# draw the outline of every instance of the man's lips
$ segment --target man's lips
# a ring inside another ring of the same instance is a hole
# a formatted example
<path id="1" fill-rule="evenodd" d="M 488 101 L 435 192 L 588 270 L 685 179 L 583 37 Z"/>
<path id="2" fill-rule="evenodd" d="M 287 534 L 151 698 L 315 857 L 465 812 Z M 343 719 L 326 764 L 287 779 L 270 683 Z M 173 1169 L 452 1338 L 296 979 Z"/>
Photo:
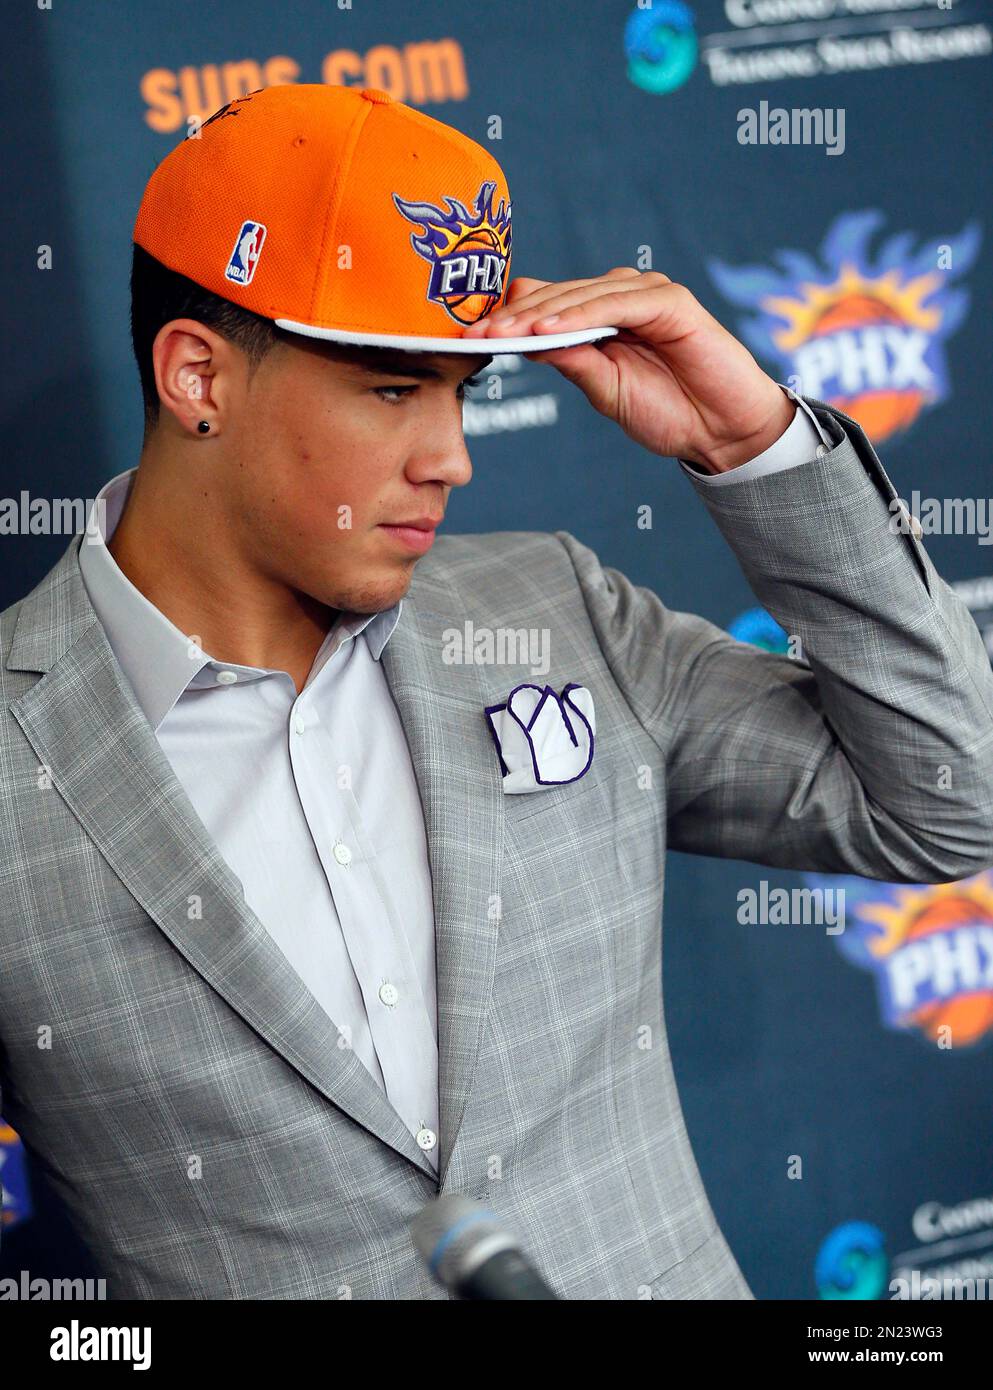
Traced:
<path id="1" fill-rule="evenodd" d="M 421 517 L 402 523 L 381 523 L 379 527 L 410 551 L 423 554 L 434 544 L 435 530 L 442 518 Z"/>
<path id="2" fill-rule="evenodd" d="M 442 520 L 441 516 L 434 518 L 426 516 L 410 520 L 397 521 L 383 524 L 389 527 L 431 531 L 435 530 Z"/>

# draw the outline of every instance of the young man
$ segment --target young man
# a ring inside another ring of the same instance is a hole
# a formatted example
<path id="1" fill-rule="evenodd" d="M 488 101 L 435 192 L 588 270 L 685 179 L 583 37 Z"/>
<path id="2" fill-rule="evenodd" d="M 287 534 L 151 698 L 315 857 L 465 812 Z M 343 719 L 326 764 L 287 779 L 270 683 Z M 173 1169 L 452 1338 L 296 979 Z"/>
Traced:
<path id="1" fill-rule="evenodd" d="M 134 334 L 148 421 L 139 467 L 103 488 L 94 524 L 32 593 L 3 615 L 0 855 L 4 864 L 0 1030 L 4 1114 L 60 1193 L 117 1298 L 444 1298 L 413 1252 L 407 1223 L 438 1191 L 464 1194 L 492 1208 L 563 1297 L 597 1299 L 751 1297 L 707 1202 L 680 1113 L 660 1004 L 660 930 L 665 848 L 904 881 L 951 881 L 993 864 L 993 680 L 976 628 L 909 528 L 891 526 L 894 490 L 860 427 L 838 410 L 783 390 L 680 284 L 624 267 L 574 282 L 507 281 L 511 208 L 504 175 L 484 148 L 376 90 L 287 85 L 234 101 L 165 159 L 149 181 L 135 227 Z M 803 645 L 804 662 L 760 652 L 633 585 L 567 532 L 435 537 L 451 491 L 471 480 L 461 421 L 461 383 L 496 351 L 540 352 L 654 458 L 676 457 L 742 563 L 758 598 Z M 446 633 L 473 627 L 549 632 L 550 669 L 544 693 L 526 662 L 451 662 Z"/>

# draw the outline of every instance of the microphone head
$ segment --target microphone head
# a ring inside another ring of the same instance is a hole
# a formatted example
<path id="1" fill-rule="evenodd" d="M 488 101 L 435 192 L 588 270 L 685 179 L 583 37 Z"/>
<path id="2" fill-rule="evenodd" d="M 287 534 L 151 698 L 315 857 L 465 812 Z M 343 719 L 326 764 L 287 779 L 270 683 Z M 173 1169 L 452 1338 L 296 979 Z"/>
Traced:
<path id="1" fill-rule="evenodd" d="M 519 1249 L 518 1241 L 502 1227 L 497 1216 L 480 1203 L 461 1195 L 452 1194 L 442 1196 L 422 1208 L 409 1224 L 414 1245 L 436 1278 L 448 1288 L 456 1288 L 490 1257 L 502 1251 Z"/>

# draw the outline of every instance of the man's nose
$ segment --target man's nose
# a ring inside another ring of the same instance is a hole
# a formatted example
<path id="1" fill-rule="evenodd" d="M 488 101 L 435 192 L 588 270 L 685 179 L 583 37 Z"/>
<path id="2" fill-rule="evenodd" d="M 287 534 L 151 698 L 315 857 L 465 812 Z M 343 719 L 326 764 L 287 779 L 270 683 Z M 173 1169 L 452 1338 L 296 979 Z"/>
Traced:
<path id="1" fill-rule="evenodd" d="M 445 417 L 426 431 L 407 467 L 408 476 L 415 482 L 436 481 L 447 487 L 458 487 L 466 485 L 472 477 L 472 465 L 463 430 L 460 404 L 457 413 L 446 410 Z"/>

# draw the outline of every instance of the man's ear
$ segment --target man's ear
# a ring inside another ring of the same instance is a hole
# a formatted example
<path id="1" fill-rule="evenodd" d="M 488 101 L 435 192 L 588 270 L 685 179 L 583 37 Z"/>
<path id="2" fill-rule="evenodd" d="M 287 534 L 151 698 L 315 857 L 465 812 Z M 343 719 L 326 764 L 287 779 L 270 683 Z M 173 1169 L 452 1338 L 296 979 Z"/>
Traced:
<path id="1" fill-rule="evenodd" d="M 161 404 L 184 434 L 197 434 L 199 422 L 205 419 L 211 426 L 210 435 L 216 437 L 220 430 L 223 403 L 218 374 L 236 370 L 231 345 L 217 333 L 194 319 L 175 319 L 164 325 L 157 334 L 152 347 L 152 359 L 156 384 Z"/>

